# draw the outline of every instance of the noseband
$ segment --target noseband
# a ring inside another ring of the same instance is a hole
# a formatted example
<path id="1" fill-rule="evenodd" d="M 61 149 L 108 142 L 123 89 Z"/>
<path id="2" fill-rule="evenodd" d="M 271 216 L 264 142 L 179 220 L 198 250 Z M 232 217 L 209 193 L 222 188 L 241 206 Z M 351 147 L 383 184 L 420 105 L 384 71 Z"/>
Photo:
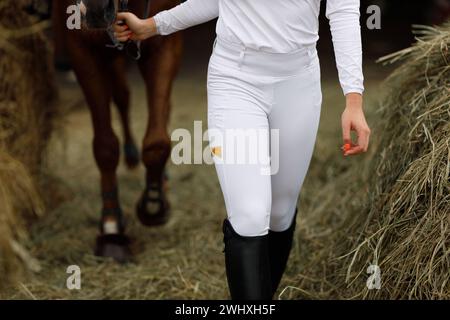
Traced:
<path id="1" fill-rule="evenodd" d="M 113 44 L 107 44 L 106 46 L 110 48 L 114 48 L 120 51 L 125 51 L 129 56 L 135 60 L 139 60 L 141 56 L 141 41 L 137 41 L 129 40 L 124 43 L 117 40 L 114 36 L 113 24 L 107 28 L 107 32 Z M 118 12 L 128 12 L 128 0 L 119 0 L 119 5 Z M 144 19 L 147 19 L 150 15 L 151 0 L 146 0 L 145 8 Z"/>

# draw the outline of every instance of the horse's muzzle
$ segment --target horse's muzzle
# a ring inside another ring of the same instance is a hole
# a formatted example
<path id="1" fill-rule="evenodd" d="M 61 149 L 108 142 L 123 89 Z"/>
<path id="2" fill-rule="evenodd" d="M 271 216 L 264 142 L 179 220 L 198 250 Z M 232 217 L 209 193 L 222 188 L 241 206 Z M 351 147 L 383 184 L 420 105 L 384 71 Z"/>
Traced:
<path id="1" fill-rule="evenodd" d="M 104 6 L 90 6 L 88 2 L 80 1 L 79 4 L 83 22 L 84 26 L 89 29 L 107 29 L 112 26 L 112 25 L 116 19 L 116 8 L 114 0 L 108 0 Z"/>

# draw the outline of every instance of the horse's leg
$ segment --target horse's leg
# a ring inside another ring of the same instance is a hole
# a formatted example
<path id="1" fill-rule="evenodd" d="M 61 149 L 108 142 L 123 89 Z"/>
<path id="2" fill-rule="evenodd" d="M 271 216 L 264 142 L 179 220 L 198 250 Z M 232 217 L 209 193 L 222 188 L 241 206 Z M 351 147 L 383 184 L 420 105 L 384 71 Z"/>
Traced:
<path id="1" fill-rule="evenodd" d="M 112 70 L 113 74 L 111 75 L 112 93 L 113 100 L 118 109 L 120 116 L 122 127 L 124 142 L 124 151 L 126 163 L 129 169 L 137 167 L 140 161 L 138 148 L 136 146 L 135 140 L 131 132 L 129 115 L 130 99 L 130 92 L 126 77 L 125 59 L 121 56 L 118 56 L 114 62 Z"/>
<path id="2" fill-rule="evenodd" d="M 180 35 L 173 35 L 168 37 L 159 37 L 143 44 L 142 57 L 138 64 L 146 85 L 148 100 L 148 123 L 146 132 L 143 140 L 142 159 L 146 167 L 146 187 L 142 196 L 137 205 L 137 213 L 140 220 L 143 224 L 148 226 L 164 224 L 169 218 L 169 204 L 166 195 L 166 178 L 164 170 L 171 151 L 171 142 L 167 131 L 170 109 L 170 99 L 173 81 L 177 72 L 181 56 L 181 40 Z"/>
<path id="3" fill-rule="evenodd" d="M 68 56 L 66 38 L 66 18 L 67 20 L 66 10 L 67 6 L 65 2 L 59 0 L 54 2 L 51 7 L 52 11 L 52 28 L 54 44 L 54 57 L 56 68 L 63 71 L 67 71 L 71 69 L 70 63 L 68 60 Z"/>
<path id="4" fill-rule="evenodd" d="M 100 53 L 96 55 L 80 41 L 73 41 L 68 43 L 74 69 L 90 110 L 94 131 L 93 148 L 95 160 L 101 174 L 101 190 L 103 205 L 100 227 L 100 234 L 97 239 L 96 254 L 100 256 L 111 257 L 120 262 L 126 261 L 129 257 L 129 240 L 124 234 L 125 225 L 119 201 L 116 171 L 119 160 L 119 141 L 112 128 L 110 104 L 112 93 L 108 76 L 107 59 Z"/>

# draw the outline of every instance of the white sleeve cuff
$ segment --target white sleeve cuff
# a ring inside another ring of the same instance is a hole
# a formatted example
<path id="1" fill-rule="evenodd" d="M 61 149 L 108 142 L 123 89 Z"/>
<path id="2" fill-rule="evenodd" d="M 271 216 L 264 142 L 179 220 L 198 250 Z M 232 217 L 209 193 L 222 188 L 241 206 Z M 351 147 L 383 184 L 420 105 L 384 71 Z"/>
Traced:
<path id="1" fill-rule="evenodd" d="M 164 15 L 166 11 L 161 11 L 153 17 L 156 25 L 157 34 L 160 35 L 169 35 L 171 32 L 168 30 L 167 25 L 165 28 L 163 21 L 164 23 L 164 18 L 163 20 L 162 15 Z"/>
<path id="2" fill-rule="evenodd" d="M 344 88 L 343 90 L 344 96 L 345 96 L 351 93 L 357 93 L 363 95 L 364 91 L 365 91 L 364 88 Z"/>

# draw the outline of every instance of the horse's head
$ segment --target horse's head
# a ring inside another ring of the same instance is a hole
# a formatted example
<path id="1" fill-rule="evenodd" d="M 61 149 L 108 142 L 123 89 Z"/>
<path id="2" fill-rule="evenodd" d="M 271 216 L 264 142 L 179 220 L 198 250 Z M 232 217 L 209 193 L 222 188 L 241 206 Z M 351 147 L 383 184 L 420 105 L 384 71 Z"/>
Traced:
<path id="1" fill-rule="evenodd" d="M 80 3 L 81 12 L 82 14 L 84 23 L 87 28 L 99 29 L 103 29 L 107 28 L 113 24 L 115 20 L 117 12 L 119 8 L 119 0 L 81 0 Z"/>

